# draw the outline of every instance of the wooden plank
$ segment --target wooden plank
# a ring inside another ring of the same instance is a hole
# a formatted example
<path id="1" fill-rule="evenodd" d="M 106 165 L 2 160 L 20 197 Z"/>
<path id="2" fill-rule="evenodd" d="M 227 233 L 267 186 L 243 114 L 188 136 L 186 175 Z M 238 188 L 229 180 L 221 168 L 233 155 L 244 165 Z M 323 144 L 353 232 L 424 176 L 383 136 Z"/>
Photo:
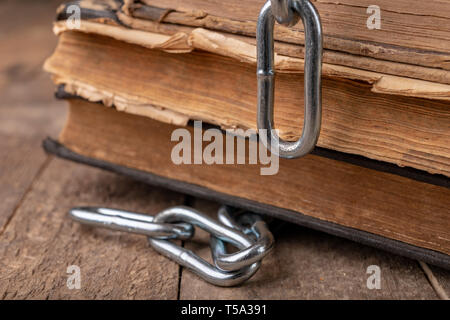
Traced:
<path id="1" fill-rule="evenodd" d="M 10 107 L 0 106 L 0 117 L 2 120 L 2 126 L 0 126 L 0 163 L 0 181 L 2 181 L 0 188 L 0 197 L 2 201 L 0 205 L 0 230 L 2 230 L 30 186 L 34 178 L 36 177 L 43 166 L 47 158 L 41 147 L 41 143 L 42 139 L 49 135 L 54 135 L 61 129 L 66 111 L 59 103 L 54 103 L 50 106 L 46 105 L 45 107 L 31 106 L 8 108 Z"/>
<path id="2" fill-rule="evenodd" d="M 56 41 L 49 27 L 55 8 L 60 1 L 51 0 L 44 3 L 30 1 L 25 3 L 14 1 L 1 1 L 0 6 L 0 39 L 2 46 L 0 53 L 0 117 L 1 121 L 0 132 L 0 179 L 2 183 L 0 187 L 0 232 L 4 227 L 35 178 L 43 166 L 47 158 L 40 146 L 42 139 L 49 135 L 56 135 L 62 127 L 66 112 L 62 103 L 53 100 L 53 86 L 48 75 L 42 71 L 42 63 L 55 46 Z"/>
<path id="3" fill-rule="evenodd" d="M 403 258 L 345 240 L 291 225 L 287 225 L 276 234 L 276 245 L 273 253 L 264 260 L 260 269 L 256 275 L 246 283 L 239 287 L 231 288 L 219 288 L 206 283 L 188 270 L 183 269 L 180 290 L 180 299 L 436 299 L 435 293 L 425 278 L 416 261 Z M 209 237 L 207 233 L 198 231 L 195 242 L 186 242 L 185 246 L 211 262 L 208 243 Z M 381 271 L 381 290 L 368 290 L 367 285 L 367 266 L 378 265 Z M 218 204 L 201 200 L 195 200 L 194 207 L 215 218 Z"/>
<path id="4" fill-rule="evenodd" d="M 88 99 L 104 101 L 107 105 L 116 104 L 122 110 L 152 117 L 150 111 L 156 108 L 178 113 L 192 119 L 199 119 L 227 128 L 256 129 L 256 75 L 254 67 L 222 56 L 198 52 L 187 54 L 171 54 L 124 43 L 105 37 L 66 32 L 62 35 L 57 51 L 46 63 L 47 70 L 57 75 L 62 83 L 67 83 L 67 89 Z M 323 79 L 323 113 L 322 128 L 318 146 L 427 171 L 450 176 L 450 111 L 448 102 L 373 93 L 368 85 L 357 82 Z M 275 123 L 283 139 L 294 140 L 300 136 L 303 119 L 303 108 L 298 108 L 304 103 L 302 74 L 278 74 L 277 79 L 275 105 Z M 98 68 L 98 60 L 102 60 L 102 67 Z M 153 80 L 149 82 L 149 74 Z"/>
<path id="5" fill-rule="evenodd" d="M 183 203 L 183 196 L 138 183 L 129 179 L 94 169 L 59 160 L 54 159 L 35 184 L 0 238 L 0 298 L 7 299 L 177 299 L 179 266 L 149 248 L 145 237 L 83 226 L 69 219 L 66 212 L 73 206 L 86 205 L 99 205 L 120 208 L 153 214 L 169 206 Z M 79 265 L 81 272 L 81 290 L 69 290 L 66 285 L 67 277 L 67 268 L 71 265 Z"/>
<path id="6" fill-rule="evenodd" d="M 57 42 L 51 30 L 51 22 L 57 7 L 63 0 L 50 0 L 45 2 L 29 1 L 25 2 L 11 1 L 1 1 L 0 6 L 0 39 L 2 46 L 0 53 L 0 86 L 1 104 L 10 106 L 33 101 L 35 105 L 42 102 L 48 103 L 51 99 L 53 90 L 48 77 L 42 70 L 42 66 L 45 59 L 52 51 Z"/>
<path id="7" fill-rule="evenodd" d="M 308 224 L 306 217 L 328 222 L 363 231 L 423 248 L 434 250 L 448 255 L 450 251 L 449 239 L 450 189 L 375 170 L 314 155 L 292 160 L 280 159 L 277 175 L 261 176 L 261 165 L 249 165 L 247 152 L 246 165 L 175 165 L 171 158 L 172 149 L 179 143 L 171 141 L 172 132 L 180 127 L 166 124 L 146 118 L 116 111 L 101 105 L 77 99 L 72 99 L 69 120 L 60 138 L 61 143 L 71 150 L 84 156 L 104 161 L 205 188 L 211 193 L 220 193 L 238 199 L 239 203 L 260 203 L 273 208 L 264 212 L 276 211 L 278 215 L 292 222 Z M 186 127 L 190 136 L 194 136 L 192 127 Z"/>

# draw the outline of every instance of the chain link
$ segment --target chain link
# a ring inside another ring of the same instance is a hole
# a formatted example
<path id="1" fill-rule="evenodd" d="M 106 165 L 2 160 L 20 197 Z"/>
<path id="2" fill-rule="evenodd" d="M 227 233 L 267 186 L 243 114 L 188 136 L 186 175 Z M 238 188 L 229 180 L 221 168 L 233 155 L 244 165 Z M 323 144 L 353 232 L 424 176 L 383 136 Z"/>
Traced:
<path id="1" fill-rule="evenodd" d="M 114 209 L 91 207 L 72 208 L 69 212 L 70 217 L 74 220 L 87 225 L 146 235 L 149 243 L 155 250 L 172 260 L 189 269 L 206 281 L 218 286 L 234 286 L 244 282 L 254 275 L 259 268 L 262 259 L 273 249 L 274 239 L 265 222 L 257 215 L 246 213 L 237 215 L 237 221 L 231 208 L 223 206 L 219 209 L 217 221 L 192 208 L 181 206 L 164 209 L 154 217 L 143 214 Z M 172 242 L 169 240 L 189 240 L 194 236 L 195 226 L 210 233 L 210 244 L 214 266 L 191 251 Z M 234 253 L 227 253 L 226 243 L 233 245 L 239 250 Z"/>
<path id="2" fill-rule="evenodd" d="M 322 54 L 323 46 L 321 21 L 317 10 L 309 0 L 269 0 L 262 8 L 258 17 L 256 38 L 257 46 L 257 71 L 258 85 L 257 126 L 260 139 L 267 149 L 283 158 L 289 159 L 302 157 L 311 152 L 317 143 L 320 134 L 322 114 L 321 74 L 322 66 Z M 285 25 L 293 25 L 299 21 L 299 16 L 303 21 L 305 38 L 304 79 L 304 114 L 302 134 L 297 141 L 288 141 L 282 140 L 274 129 L 275 74 L 274 27 L 276 20 Z"/>
<path id="3" fill-rule="evenodd" d="M 216 266 L 223 270 L 230 271 L 239 270 L 263 259 L 273 249 L 274 239 L 267 226 L 260 216 L 249 214 L 241 215 L 239 222 L 236 222 L 231 213 L 231 208 L 224 206 L 219 209 L 218 214 L 219 221 L 231 228 L 242 231 L 247 235 L 253 235 L 253 244 L 235 253 L 229 254 L 224 251 L 225 245 L 222 240 L 211 235 L 211 246 L 213 259 Z"/>
<path id="4" fill-rule="evenodd" d="M 194 229 L 192 225 L 185 223 L 174 224 L 154 223 L 154 217 L 143 214 L 108 208 L 86 207 L 72 208 L 69 213 L 70 217 L 74 220 L 82 223 L 88 225 L 139 234 L 146 235 L 158 239 L 172 239 L 187 240 L 193 237 L 194 233 Z"/>

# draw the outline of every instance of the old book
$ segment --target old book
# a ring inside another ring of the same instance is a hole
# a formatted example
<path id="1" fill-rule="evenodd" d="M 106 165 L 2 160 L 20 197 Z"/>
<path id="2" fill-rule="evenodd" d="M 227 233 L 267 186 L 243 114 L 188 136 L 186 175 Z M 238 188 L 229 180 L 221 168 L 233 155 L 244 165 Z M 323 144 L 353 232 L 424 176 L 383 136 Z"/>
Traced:
<path id="1" fill-rule="evenodd" d="M 176 126 L 153 120 L 147 117 L 128 114 L 94 103 L 70 96 L 70 115 L 58 141 L 46 140 L 44 146 L 47 151 L 66 158 L 131 176 L 142 181 L 251 210 L 364 243 L 410 257 L 426 261 L 446 268 L 450 268 L 450 189 L 444 184 L 434 181 L 422 182 L 393 173 L 384 172 L 341 160 L 335 155 L 323 151 L 295 160 L 280 159 L 278 175 L 260 175 L 261 165 L 249 165 L 247 145 L 246 165 L 175 164 L 170 157 L 177 142 L 171 142 L 171 136 L 175 129 L 185 129 L 192 134 L 193 128 Z"/>
<path id="2" fill-rule="evenodd" d="M 324 25 L 323 104 L 322 132 L 313 154 L 300 159 L 279 161 L 276 175 L 260 175 L 265 166 L 252 164 L 249 155 L 242 164 L 204 164 L 176 165 L 171 157 L 175 146 L 170 136 L 175 130 L 182 129 L 195 136 L 192 121 L 199 120 L 222 129 L 256 129 L 256 59 L 255 34 L 258 12 L 264 1 L 257 0 L 224 2 L 212 0 L 150 0 L 135 1 L 103 0 L 74 1 L 60 7 L 54 29 L 60 40 L 55 52 L 44 64 L 59 88 L 58 95 L 70 99 L 70 116 L 58 141 L 48 140 L 43 144 L 47 151 L 66 158 L 128 175 L 140 180 L 266 214 L 442 266 L 450 267 L 449 221 L 450 151 L 450 72 L 449 67 L 450 30 L 442 25 L 449 21 L 449 3 L 435 0 L 424 5 L 419 1 L 379 1 L 384 18 L 381 30 L 368 30 L 366 25 L 368 4 L 353 0 L 339 2 L 315 1 Z M 295 140 L 301 134 L 303 118 L 304 35 L 301 23 L 291 29 L 276 25 L 275 62 L 277 76 L 275 106 L 275 124 L 284 139 Z M 82 22 L 73 29 L 68 8 L 73 5 L 80 6 Z M 248 155 L 254 140 L 237 137 L 245 142 Z"/>
<path id="3" fill-rule="evenodd" d="M 184 1 L 181 9 L 175 1 L 97 1 L 81 1 L 83 20 L 78 30 L 72 32 L 67 26 L 65 6 L 61 8 L 55 30 L 61 37 L 54 55 L 46 62 L 45 69 L 53 74 L 56 84 L 65 84 L 65 90 L 93 101 L 99 101 L 125 112 L 146 116 L 164 122 L 184 125 L 190 120 L 201 120 L 226 128 L 256 129 L 256 88 L 254 31 L 256 18 L 262 1 L 246 1 L 244 6 L 235 1 L 225 5 L 215 1 L 197 0 Z M 437 21 L 444 22 L 449 19 L 444 13 L 449 3 L 433 0 L 427 9 L 437 16 L 424 17 L 412 14 L 409 10 L 423 10 L 422 5 L 413 6 L 404 2 L 383 2 L 387 17 L 396 12 L 395 17 L 403 21 L 410 19 L 417 30 L 428 31 L 426 36 L 411 29 L 401 30 L 401 24 L 388 24 L 379 31 L 368 31 L 365 24 L 357 30 L 349 27 L 348 34 L 335 27 L 346 23 L 352 25 L 350 17 L 362 18 L 365 14 L 350 1 L 340 4 L 329 4 L 321 1 L 316 3 L 324 24 L 323 111 L 322 131 L 318 143 L 320 147 L 414 168 L 446 176 L 450 176 L 450 75 L 446 58 L 450 40 L 445 28 L 432 28 Z M 300 135 L 303 118 L 303 63 L 302 28 L 300 24 L 292 29 L 277 26 L 276 66 L 278 73 L 276 86 L 275 123 L 283 139 L 294 140 Z M 328 21 L 331 10 L 343 13 L 334 15 L 340 21 Z M 408 32 L 409 44 L 400 41 L 402 32 Z M 387 31 L 392 37 L 384 37 Z"/>

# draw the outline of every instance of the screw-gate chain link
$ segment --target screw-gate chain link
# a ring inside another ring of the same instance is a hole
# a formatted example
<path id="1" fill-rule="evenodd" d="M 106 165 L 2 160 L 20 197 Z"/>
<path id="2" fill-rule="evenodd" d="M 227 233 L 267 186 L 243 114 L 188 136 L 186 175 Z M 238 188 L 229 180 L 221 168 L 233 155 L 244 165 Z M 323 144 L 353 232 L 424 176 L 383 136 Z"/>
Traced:
<path id="1" fill-rule="evenodd" d="M 225 206 L 221 207 L 218 213 L 219 221 L 214 220 L 194 209 L 182 206 L 165 209 L 154 217 L 146 215 L 114 209 L 89 207 L 77 208 L 70 210 L 69 214 L 75 221 L 94 226 L 146 235 L 149 243 L 155 250 L 192 271 L 208 282 L 220 286 L 235 286 L 245 281 L 255 274 L 259 268 L 260 262 L 273 248 L 274 240 L 264 221 L 255 215 L 246 213 L 241 215 L 237 223 L 232 216 L 231 209 Z M 194 253 L 169 241 L 174 239 L 187 240 L 194 236 L 194 226 L 201 228 L 211 234 L 210 245 L 215 267 Z M 229 243 L 240 250 L 230 254 L 226 251 L 225 243 Z"/>
<path id="2" fill-rule="evenodd" d="M 320 133 L 321 123 L 321 105 L 322 101 L 321 86 L 322 51 L 322 28 L 319 14 L 313 4 L 308 0 L 269 0 L 262 8 L 259 15 L 257 26 L 257 61 L 258 95 L 257 125 L 262 143 L 272 152 L 284 158 L 297 158 L 305 155 L 312 151 L 316 144 Z M 274 129 L 274 97 L 275 81 L 274 58 L 274 20 L 284 25 L 291 26 L 298 22 L 301 17 L 304 26 L 305 36 L 304 83 L 304 119 L 302 135 L 298 140 L 293 142 L 281 140 Z"/>

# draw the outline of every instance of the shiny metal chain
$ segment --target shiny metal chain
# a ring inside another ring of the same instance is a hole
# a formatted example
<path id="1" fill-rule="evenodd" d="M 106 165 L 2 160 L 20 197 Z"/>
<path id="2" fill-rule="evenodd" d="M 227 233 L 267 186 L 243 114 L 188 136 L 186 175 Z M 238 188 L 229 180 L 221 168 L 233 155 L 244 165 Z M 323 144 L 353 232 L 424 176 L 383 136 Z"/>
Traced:
<path id="1" fill-rule="evenodd" d="M 322 29 L 319 13 L 309 0 L 269 0 L 262 8 L 259 15 L 257 26 L 257 61 L 258 95 L 257 125 L 262 143 L 273 152 L 284 158 L 297 158 L 305 155 L 312 151 L 318 140 L 321 128 L 322 108 L 321 80 L 322 60 Z M 274 128 L 274 94 L 275 86 L 274 47 L 274 29 L 275 19 L 278 23 L 288 26 L 295 25 L 301 17 L 303 23 L 305 36 L 304 81 L 304 119 L 302 135 L 297 141 L 285 141 L 280 139 Z"/>
<path id="2" fill-rule="evenodd" d="M 189 269 L 206 281 L 218 286 L 234 286 L 242 283 L 254 275 L 259 268 L 262 259 L 273 249 L 274 239 L 265 222 L 257 215 L 246 213 L 237 216 L 237 221 L 230 207 L 222 206 L 218 212 L 218 221 L 212 219 L 195 209 L 183 206 L 178 206 L 163 210 L 154 217 L 142 214 L 113 209 L 92 207 L 73 208 L 69 212 L 70 217 L 76 221 L 89 225 L 139 234 L 146 235 L 149 243 L 155 250 L 172 260 Z M 214 266 L 191 251 L 172 242 L 169 240 L 189 240 L 194 236 L 195 226 L 210 233 L 210 244 Z M 226 249 L 226 243 L 233 245 L 239 250 L 234 253 L 228 253 Z"/>

